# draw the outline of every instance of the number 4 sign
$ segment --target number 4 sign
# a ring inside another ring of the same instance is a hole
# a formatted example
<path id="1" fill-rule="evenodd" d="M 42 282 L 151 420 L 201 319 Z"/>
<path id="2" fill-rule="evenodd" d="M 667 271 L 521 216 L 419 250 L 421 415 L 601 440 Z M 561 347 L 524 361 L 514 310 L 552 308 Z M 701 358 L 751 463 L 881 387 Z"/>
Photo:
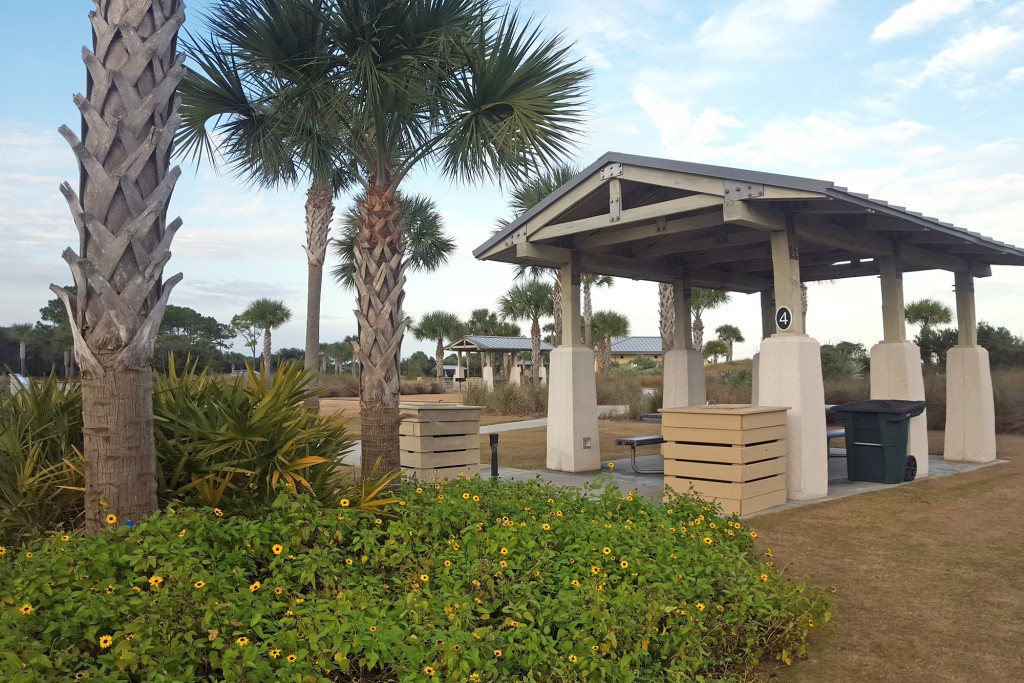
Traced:
<path id="1" fill-rule="evenodd" d="M 788 307 L 782 306 L 777 309 L 775 317 L 778 329 L 782 331 L 786 331 L 789 330 L 792 324 L 792 312 Z"/>

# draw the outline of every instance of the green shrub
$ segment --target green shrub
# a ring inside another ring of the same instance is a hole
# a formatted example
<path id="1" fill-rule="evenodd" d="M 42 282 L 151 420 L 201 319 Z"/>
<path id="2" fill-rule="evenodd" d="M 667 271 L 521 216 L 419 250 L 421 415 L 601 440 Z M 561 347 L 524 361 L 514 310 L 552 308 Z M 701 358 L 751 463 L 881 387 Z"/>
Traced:
<path id="1" fill-rule="evenodd" d="M 80 386 L 66 386 L 52 374 L 45 379 L 0 400 L 0 541 L 15 539 L 23 535 L 71 524 L 83 511 L 83 493 L 71 487 L 81 487 L 82 410 Z"/>
<path id="2" fill-rule="evenodd" d="M 682 496 L 663 504 L 623 495 L 612 487 L 601 492 L 478 479 L 398 488 L 402 504 L 373 510 L 325 505 L 308 496 L 284 493 L 253 517 L 219 516 L 211 509 L 168 509 L 129 528 L 113 528 L 97 537 L 58 536 L 6 551 L 0 564 L 0 678 L 12 682 L 80 678 L 96 681 L 150 680 L 229 681 L 664 681 L 731 680 L 749 676 L 761 662 L 790 661 L 804 654 L 809 631 L 828 622 L 830 605 L 822 590 L 785 576 L 755 546 L 745 522 L 715 517 L 708 505 Z"/>

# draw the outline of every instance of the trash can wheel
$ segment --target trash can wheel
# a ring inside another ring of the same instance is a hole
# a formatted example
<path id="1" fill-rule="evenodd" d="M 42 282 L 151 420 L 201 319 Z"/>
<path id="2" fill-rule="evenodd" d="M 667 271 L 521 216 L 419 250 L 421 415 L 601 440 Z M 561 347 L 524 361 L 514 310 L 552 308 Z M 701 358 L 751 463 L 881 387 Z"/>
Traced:
<path id="1" fill-rule="evenodd" d="M 904 481 L 909 482 L 915 479 L 917 472 L 917 463 L 916 458 L 912 455 L 908 455 L 907 457 L 904 475 Z"/>

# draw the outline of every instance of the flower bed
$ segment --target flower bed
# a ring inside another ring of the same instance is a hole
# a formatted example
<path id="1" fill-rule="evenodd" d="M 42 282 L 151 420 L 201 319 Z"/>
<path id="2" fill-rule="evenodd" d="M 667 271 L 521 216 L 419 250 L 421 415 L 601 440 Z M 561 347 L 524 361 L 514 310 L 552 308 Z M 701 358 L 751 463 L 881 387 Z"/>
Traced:
<path id="1" fill-rule="evenodd" d="M 284 492 L 260 514 L 243 518 L 207 508 L 168 509 L 130 527 L 114 527 L 95 538 L 64 534 L 2 551 L 0 566 L 0 678 L 11 681 L 71 679 L 107 680 L 384 681 L 574 681 L 713 680 L 748 675 L 763 661 L 790 661 L 804 653 L 809 630 L 828 621 L 830 605 L 822 590 L 780 575 L 768 554 L 755 549 L 754 532 L 738 519 L 716 517 L 705 504 L 684 496 L 662 505 L 610 489 L 589 491 L 474 479 L 423 486 L 404 484 L 395 493 L 401 503 L 363 508 L 353 499 L 328 508 L 311 497 Z"/>

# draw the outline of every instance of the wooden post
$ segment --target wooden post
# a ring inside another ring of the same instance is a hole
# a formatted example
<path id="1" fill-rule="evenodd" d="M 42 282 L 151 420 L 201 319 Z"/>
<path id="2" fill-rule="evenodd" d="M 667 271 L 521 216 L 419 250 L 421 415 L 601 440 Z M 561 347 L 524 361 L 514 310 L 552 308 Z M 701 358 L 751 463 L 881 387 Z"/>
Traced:
<path id="1" fill-rule="evenodd" d="M 762 327 L 762 339 L 770 337 L 774 333 L 776 328 L 775 317 L 775 297 L 773 287 L 760 292 L 761 301 Z"/>
<path id="2" fill-rule="evenodd" d="M 782 306 L 789 309 L 789 324 L 784 328 L 776 324 L 775 329 L 777 333 L 798 334 L 803 332 L 803 317 L 801 299 L 799 255 L 795 228 L 791 225 L 791 221 L 787 219 L 788 229 L 770 232 L 770 240 L 773 266 L 776 304 L 776 323 L 778 323 L 778 311 Z"/>
<path id="3" fill-rule="evenodd" d="M 955 276 L 955 289 L 958 329 L 958 346 L 977 346 L 977 330 L 973 275 L 967 271 L 956 271 Z"/>
<path id="4" fill-rule="evenodd" d="M 900 261 L 898 256 L 878 256 L 877 260 L 879 264 L 881 284 L 883 327 L 883 341 L 906 341 L 906 329 L 902 269 Z"/>
<path id="5" fill-rule="evenodd" d="M 560 269 L 558 276 L 561 283 L 562 297 L 562 317 L 563 323 L 561 346 L 569 347 L 582 345 L 581 332 L 580 275 L 580 257 L 578 251 L 574 251 L 571 262 L 563 265 Z"/>

